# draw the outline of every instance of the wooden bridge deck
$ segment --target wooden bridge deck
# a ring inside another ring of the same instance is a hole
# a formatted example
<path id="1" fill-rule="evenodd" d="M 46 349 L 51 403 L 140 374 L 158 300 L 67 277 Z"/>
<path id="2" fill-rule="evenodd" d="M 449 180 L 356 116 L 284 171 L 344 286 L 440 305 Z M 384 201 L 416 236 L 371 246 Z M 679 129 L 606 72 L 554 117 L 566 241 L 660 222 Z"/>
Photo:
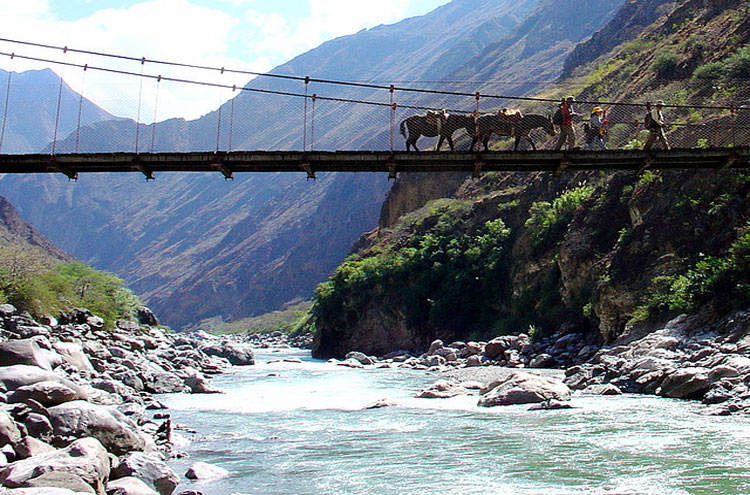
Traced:
<path id="1" fill-rule="evenodd" d="M 162 153 L 98 153 L 46 155 L 40 154 L 9 155 L 0 153 L 0 173 L 61 173 L 76 179 L 79 173 L 102 172 L 141 172 L 150 180 L 155 172 L 221 172 L 227 179 L 240 172 L 306 172 L 308 177 L 314 177 L 316 172 L 387 172 L 392 178 L 399 172 L 464 172 L 476 175 L 489 171 L 515 172 L 582 170 L 702 169 L 750 168 L 750 147 L 739 148 L 660 150 L 647 151 L 627 150 L 555 152 L 551 151 L 489 152 L 421 152 L 347 151 L 328 152 L 258 151 Z"/>

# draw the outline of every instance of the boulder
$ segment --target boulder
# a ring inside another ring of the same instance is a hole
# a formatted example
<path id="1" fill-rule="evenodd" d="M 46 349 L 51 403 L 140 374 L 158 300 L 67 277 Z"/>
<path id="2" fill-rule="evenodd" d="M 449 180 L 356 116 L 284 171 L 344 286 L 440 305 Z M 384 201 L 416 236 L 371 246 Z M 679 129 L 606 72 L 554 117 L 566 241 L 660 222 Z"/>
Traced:
<path id="1" fill-rule="evenodd" d="M 393 407 L 401 405 L 395 400 L 386 398 L 382 398 L 370 403 L 365 405 L 363 409 L 376 409 L 386 407 Z"/>
<path id="2" fill-rule="evenodd" d="M 7 412 L 3 410 L 0 410 L 0 446 L 8 444 L 14 445 L 21 440 L 21 434 L 15 422 Z"/>
<path id="3" fill-rule="evenodd" d="M 0 304 L 0 316 L 4 317 L 8 317 L 13 315 L 17 310 L 13 305 L 9 304 Z"/>
<path id="4" fill-rule="evenodd" d="M 86 354 L 84 353 L 82 345 L 76 343 L 66 342 L 57 342 L 53 344 L 54 350 L 66 361 L 71 365 L 81 371 L 93 371 L 94 369 Z"/>
<path id="5" fill-rule="evenodd" d="M 58 380 L 44 380 L 28 385 L 22 386 L 9 393 L 7 398 L 9 403 L 27 402 L 31 398 L 45 407 L 52 407 L 68 401 L 76 400 L 81 398 L 75 390 Z"/>
<path id="6" fill-rule="evenodd" d="M 665 397 L 691 399 L 702 398 L 709 389 L 711 382 L 708 377 L 709 369 L 701 367 L 689 367 L 677 369 L 665 377 L 656 393 Z"/>
<path id="7" fill-rule="evenodd" d="M 207 380 L 202 376 L 196 374 L 185 377 L 184 382 L 186 386 L 190 389 L 191 393 L 196 394 L 212 394 L 223 393 L 223 391 L 209 384 Z"/>
<path id="8" fill-rule="evenodd" d="M 120 463 L 113 467 L 111 474 L 111 479 L 123 478 L 134 476 L 146 483 L 149 487 L 156 491 L 161 495 L 171 495 L 179 483 L 179 476 L 167 466 L 167 464 L 155 455 L 142 453 L 131 453 L 121 459 Z"/>
<path id="9" fill-rule="evenodd" d="M 17 444 L 16 449 L 19 459 L 25 459 L 47 453 L 57 451 L 54 447 L 36 438 L 26 436 Z"/>
<path id="10" fill-rule="evenodd" d="M 346 360 L 353 359 L 358 361 L 364 365 L 370 365 L 375 364 L 376 360 L 369 356 L 368 356 L 361 352 L 353 351 L 346 354 L 345 358 Z"/>
<path id="11" fill-rule="evenodd" d="M 90 493 L 88 492 L 76 492 L 67 488 L 49 487 L 36 487 L 32 488 L 18 488 L 5 491 L 2 492 L 3 495 L 80 495 L 83 493 Z"/>
<path id="12" fill-rule="evenodd" d="M 515 404 L 536 403 L 551 400 L 570 400 L 571 390 L 560 380 L 553 378 L 535 375 L 524 372 L 514 371 L 502 378 L 493 382 L 487 387 L 481 390 L 482 394 L 477 405 L 484 407 Z"/>
<path id="13" fill-rule="evenodd" d="M 40 454 L 30 458 L 14 462 L 0 471 L 0 483 L 9 488 L 40 487 L 51 487 L 66 488 L 75 492 L 104 494 L 104 482 L 108 478 L 110 471 L 108 454 L 101 444 L 94 438 L 81 438 L 70 444 L 67 448 Z"/>
<path id="14" fill-rule="evenodd" d="M 52 407 L 49 410 L 53 430 L 56 435 L 79 438 L 88 436 L 96 438 L 109 451 L 117 455 L 122 455 L 129 452 L 143 450 L 145 446 L 145 442 L 134 423 L 119 411 L 80 400 L 76 400 Z"/>
<path id="15" fill-rule="evenodd" d="M 597 395 L 621 395 L 622 393 L 619 387 L 612 384 L 594 384 L 588 386 L 580 392 L 584 394 Z"/>
<path id="16" fill-rule="evenodd" d="M 253 365 L 255 364 L 253 351 L 248 347 L 243 347 L 226 342 L 222 342 L 218 343 L 205 343 L 202 348 L 203 352 L 209 355 L 221 357 L 227 359 L 233 365 L 239 366 L 246 365 Z"/>
<path id="17" fill-rule="evenodd" d="M 445 380 L 440 380 L 423 389 L 417 393 L 417 397 L 422 398 L 448 398 L 460 395 L 466 395 L 470 394 L 469 390 L 458 384 Z"/>
<path id="18" fill-rule="evenodd" d="M 34 438 L 48 440 L 51 435 L 53 430 L 50 421 L 46 415 L 33 412 L 35 413 L 29 413 L 24 421 L 24 425 L 29 436 Z"/>
<path id="19" fill-rule="evenodd" d="M 553 368 L 556 364 L 555 359 L 550 355 L 546 353 L 542 353 L 534 357 L 529 363 L 529 368 Z"/>
<path id="20" fill-rule="evenodd" d="M 225 477 L 229 475 L 228 471 L 217 466 L 202 462 L 193 463 L 184 475 L 189 479 L 200 480 L 215 479 Z"/>
<path id="21" fill-rule="evenodd" d="M 159 320 L 151 310 L 147 307 L 142 307 L 138 309 L 136 317 L 139 323 L 143 325 L 154 326 L 159 326 Z"/>
<path id="22" fill-rule="evenodd" d="M 107 495 L 157 495 L 159 494 L 141 480 L 135 477 L 124 477 L 107 483 L 106 490 Z"/>
<path id="23" fill-rule="evenodd" d="M 0 342 L 0 361 L 4 366 L 17 365 L 24 365 L 35 366 L 42 369 L 51 371 L 53 367 L 51 362 L 47 355 L 42 350 L 36 341 L 32 339 L 21 339 L 19 340 L 12 340 L 4 342 Z"/>

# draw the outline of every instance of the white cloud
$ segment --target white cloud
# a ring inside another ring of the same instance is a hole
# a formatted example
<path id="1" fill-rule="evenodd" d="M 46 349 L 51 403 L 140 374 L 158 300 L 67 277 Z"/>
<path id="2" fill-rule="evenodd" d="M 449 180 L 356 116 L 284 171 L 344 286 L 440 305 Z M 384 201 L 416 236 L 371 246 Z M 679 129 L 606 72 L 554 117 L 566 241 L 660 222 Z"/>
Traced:
<path id="1" fill-rule="evenodd" d="M 71 21 L 61 21 L 53 16 L 49 0 L 0 0 L 0 37 L 153 59 L 260 72 L 264 72 L 332 38 L 354 33 L 366 27 L 396 22 L 407 14 L 410 1 L 400 0 L 297 0 L 300 8 L 291 9 L 292 3 L 281 5 L 287 10 L 283 14 L 271 13 L 266 3 L 261 14 L 258 0 L 217 0 L 208 7 L 197 5 L 190 0 L 146 0 L 126 8 L 104 8 L 87 17 Z M 141 93 L 141 120 L 149 122 L 153 119 L 157 83 L 147 80 L 141 85 L 141 78 L 99 73 L 92 70 L 86 72 L 84 95 L 116 115 L 135 117 Z M 131 62 L 31 48 L 0 42 L 1 51 L 135 72 L 242 86 L 250 76 L 223 74 Z M 157 121 L 172 117 L 196 118 L 216 108 L 220 101 L 232 96 L 231 90 L 163 82 L 159 86 Z M 0 57 L 0 68 L 18 71 L 50 65 Z M 82 69 L 57 67 L 53 68 L 76 90 L 81 90 Z M 291 18 L 289 11 L 306 13 Z M 309 9 L 304 9 L 304 2 L 309 2 Z M 244 18 L 236 14 L 245 11 Z"/>
<path id="2" fill-rule="evenodd" d="M 74 21 L 59 21 L 50 16 L 47 2 L 39 0 L 21 2 L 0 0 L 0 9 L 7 4 L 14 6 L 1 20 L 3 36 L 10 39 L 29 40 L 29 33 L 34 33 L 33 41 L 43 43 L 151 59 L 182 62 L 198 65 L 230 67 L 243 70 L 252 70 L 248 63 L 229 56 L 229 31 L 241 22 L 222 12 L 192 4 L 187 0 L 150 0 L 125 9 L 103 9 L 86 18 Z M 152 64 L 143 66 L 138 62 L 116 61 L 106 58 L 30 48 L 6 43 L 0 49 L 37 57 L 141 73 L 204 81 L 243 85 L 249 77 L 173 68 Z M 136 117 L 141 87 L 139 78 L 98 72 L 90 69 L 86 75 L 84 95 L 117 115 Z M 178 83 L 160 83 L 157 120 L 178 116 L 195 118 L 216 108 L 222 90 Z M 141 117 L 143 121 L 153 120 L 153 107 L 156 102 L 156 82 L 144 81 L 142 94 Z M 76 91 L 81 89 L 82 69 L 59 66 L 52 66 Z M 7 58 L 1 62 L 3 68 L 19 71 L 50 65 L 16 60 L 10 63 Z"/>

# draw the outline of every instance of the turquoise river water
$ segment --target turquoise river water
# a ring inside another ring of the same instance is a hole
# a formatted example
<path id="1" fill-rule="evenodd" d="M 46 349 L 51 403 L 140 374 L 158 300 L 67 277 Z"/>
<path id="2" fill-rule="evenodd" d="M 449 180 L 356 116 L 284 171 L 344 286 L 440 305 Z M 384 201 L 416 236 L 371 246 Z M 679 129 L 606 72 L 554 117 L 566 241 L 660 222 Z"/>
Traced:
<path id="1" fill-rule="evenodd" d="M 477 407 L 475 395 L 444 400 L 415 398 L 415 392 L 439 377 L 412 370 L 354 370 L 311 359 L 308 352 L 296 350 L 273 351 L 256 351 L 257 366 L 237 368 L 211 382 L 228 393 L 220 395 L 168 395 L 160 397 L 170 408 L 174 423 L 184 424 L 198 433 L 181 433 L 189 442 L 180 447 L 191 457 L 170 463 L 181 476 L 192 462 L 203 461 L 228 469 L 230 476 L 218 480 L 194 482 L 184 479 L 177 490 L 201 490 L 205 495 L 402 494 L 493 494 L 512 495 L 750 494 L 750 418 L 706 416 L 698 403 L 632 395 L 613 397 L 578 396 L 573 399 L 574 410 L 528 411 L 528 406 Z M 396 400 L 400 406 L 363 410 L 365 405 L 382 397 Z M 303 364 L 267 361 L 298 356 Z"/>

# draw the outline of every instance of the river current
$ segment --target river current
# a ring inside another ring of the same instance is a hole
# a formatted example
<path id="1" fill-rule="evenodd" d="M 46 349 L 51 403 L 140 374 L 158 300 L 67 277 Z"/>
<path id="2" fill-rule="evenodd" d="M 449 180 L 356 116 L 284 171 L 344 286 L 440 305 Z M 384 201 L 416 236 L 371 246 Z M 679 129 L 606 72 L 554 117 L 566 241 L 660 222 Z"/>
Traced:
<path id="1" fill-rule="evenodd" d="M 311 359 L 308 352 L 296 350 L 273 351 L 256 350 L 256 366 L 237 368 L 211 381 L 227 393 L 219 395 L 168 395 L 160 397 L 169 407 L 173 423 L 186 425 L 197 433 L 178 432 L 190 442 L 179 447 L 191 456 L 170 464 L 182 476 L 191 463 L 204 461 L 229 470 L 230 476 L 218 480 L 195 482 L 183 479 L 177 490 L 200 490 L 206 495 L 257 494 L 269 495 L 358 494 L 386 495 L 491 494 L 513 495 L 750 494 L 750 418 L 707 416 L 699 403 L 634 395 L 612 397 L 575 396 L 572 410 L 528 411 L 528 406 L 476 407 L 476 395 L 447 399 L 417 399 L 416 391 L 440 378 L 421 371 L 395 369 L 375 370 L 350 369 Z M 394 399 L 399 406 L 364 410 L 365 405 L 382 398 Z M 303 363 L 267 362 L 292 357 L 301 358 Z"/>

